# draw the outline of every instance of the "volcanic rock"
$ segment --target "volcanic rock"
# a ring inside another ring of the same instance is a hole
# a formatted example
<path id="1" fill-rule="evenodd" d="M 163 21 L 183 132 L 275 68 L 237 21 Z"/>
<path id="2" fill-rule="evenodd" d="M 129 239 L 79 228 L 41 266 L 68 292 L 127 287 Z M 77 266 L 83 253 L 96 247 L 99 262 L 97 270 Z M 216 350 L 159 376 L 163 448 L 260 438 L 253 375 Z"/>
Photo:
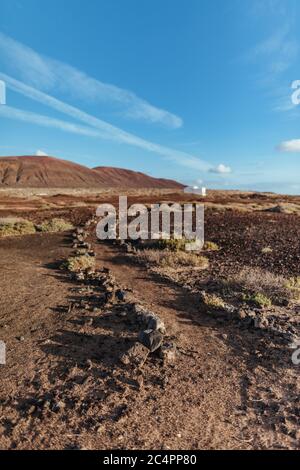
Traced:
<path id="1" fill-rule="evenodd" d="M 148 348 L 150 352 L 153 352 L 157 350 L 161 345 L 163 340 L 163 336 L 159 331 L 151 330 L 144 330 L 146 331 L 141 331 L 138 337 L 139 340 L 141 344 Z"/>

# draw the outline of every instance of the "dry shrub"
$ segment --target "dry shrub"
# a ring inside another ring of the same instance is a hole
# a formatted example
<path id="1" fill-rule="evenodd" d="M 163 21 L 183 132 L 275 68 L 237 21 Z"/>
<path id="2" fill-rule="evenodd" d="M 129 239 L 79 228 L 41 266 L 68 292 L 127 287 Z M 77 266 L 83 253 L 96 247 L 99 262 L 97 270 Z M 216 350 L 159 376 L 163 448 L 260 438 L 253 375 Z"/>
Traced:
<path id="1" fill-rule="evenodd" d="M 181 251 L 163 251 L 150 249 L 137 252 L 137 257 L 141 262 L 163 267 L 170 267 L 174 268 L 181 267 L 198 267 L 203 269 L 207 268 L 209 264 L 207 258 L 203 257 L 196 253 Z"/>
<path id="2" fill-rule="evenodd" d="M 158 248 L 162 250 L 168 250 L 174 252 L 178 251 L 185 250 L 185 246 L 187 242 L 185 239 L 162 239 L 158 241 Z"/>
<path id="3" fill-rule="evenodd" d="M 203 249 L 205 251 L 218 251 L 220 249 L 218 245 L 214 242 L 210 241 L 206 241 L 204 244 Z"/>
<path id="4" fill-rule="evenodd" d="M 46 221 L 45 221 L 37 228 L 42 232 L 62 232 L 71 230 L 75 227 L 69 222 L 61 218 L 56 218 Z"/>
<path id="5" fill-rule="evenodd" d="M 282 276 L 273 274 L 270 272 L 257 268 L 248 267 L 233 275 L 224 283 L 230 288 L 234 290 L 243 291 L 245 295 L 244 298 L 257 304 L 268 303 L 267 299 L 276 302 L 284 300 L 290 300 L 295 298 L 294 292 L 288 285 L 288 280 Z M 264 296 L 265 298 L 261 297 L 259 296 Z"/>
<path id="6" fill-rule="evenodd" d="M 226 305 L 222 298 L 218 296 L 215 294 L 210 294 L 206 292 L 203 292 L 202 295 L 202 300 L 205 305 L 209 308 L 215 310 L 222 310 L 226 308 Z"/>
<path id="7" fill-rule="evenodd" d="M 290 292 L 293 298 L 298 301 L 300 300 L 300 276 L 296 276 L 287 280 L 285 285 L 286 287 Z"/>
<path id="8" fill-rule="evenodd" d="M 91 268 L 95 268 L 95 258 L 87 255 L 80 255 L 78 256 L 74 256 L 70 257 L 63 263 L 63 267 L 71 272 L 78 272 L 86 270 Z"/>
<path id="9" fill-rule="evenodd" d="M 7 224 L 13 225 L 19 222 L 24 222 L 27 220 L 22 217 L 9 216 L 5 217 L 0 217 L 0 225 L 4 225 Z"/>
<path id="10" fill-rule="evenodd" d="M 166 250 L 174 252 L 183 251 L 189 250 L 188 249 L 189 245 L 191 245 L 197 243 L 195 240 L 189 240 L 185 238 L 180 239 L 176 239 L 170 238 L 172 239 L 162 239 L 157 242 L 157 247 L 161 250 Z M 206 241 L 202 247 L 199 243 L 199 249 L 196 251 L 219 251 L 220 247 L 214 242 L 210 241 Z"/>
<path id="11" fill-rule="evenodd" d="M 264 254 L 269 254 L 273 252 L 273 249 L 270 247 L 264 247 L 263 249 L 262 247 L 261 253 Z"/>
<path id="12" fill-rule="evenodd" d="M 22 220 L 10 218 L 6 218 L 8 219 L 2 219 L 0 222 L 0 238 L 2 237 L 17 236 L 31 234 L 35 233 L 36 231 L 35 225 L 30 221 L 26 220 Z"/>

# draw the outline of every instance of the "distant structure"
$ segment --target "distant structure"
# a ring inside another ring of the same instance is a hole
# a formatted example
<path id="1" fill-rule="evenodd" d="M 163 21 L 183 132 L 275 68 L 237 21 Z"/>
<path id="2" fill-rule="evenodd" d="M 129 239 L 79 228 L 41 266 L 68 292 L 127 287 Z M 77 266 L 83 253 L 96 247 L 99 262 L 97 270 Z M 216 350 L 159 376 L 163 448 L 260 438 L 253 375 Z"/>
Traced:
<path id="1" fill-rule="evenodd" d="M 204 197 L 207 195 L 206 192 L 206 188 L 204 187 L 199 188 L 198 186 L 189 186 L 184 188 L 184 193 L 187 193 L 200 195 Z"/>
<path id="2" fill-rule="evenodd" d="M 1 79 L 0 81 L 0 105 L 5 105 L 6 103 L 6 90 L 5 81 L 4 83 Z"/>

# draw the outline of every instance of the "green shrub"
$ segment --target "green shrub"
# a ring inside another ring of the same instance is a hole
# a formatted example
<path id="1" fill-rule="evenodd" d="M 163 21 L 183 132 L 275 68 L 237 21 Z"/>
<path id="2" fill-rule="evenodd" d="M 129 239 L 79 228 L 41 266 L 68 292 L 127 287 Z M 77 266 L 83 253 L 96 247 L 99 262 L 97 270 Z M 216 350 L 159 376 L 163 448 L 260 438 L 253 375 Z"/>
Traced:
<path id="1" fill-rule="evenodd" d="M 248 303 L 256 305 L 258 307 L 271 307 L 272 305 L 272 300 L 261 292 L 256 292 L 258 293 L 248 294 L 244 294 L 243 299 L 244 300 Z"/>

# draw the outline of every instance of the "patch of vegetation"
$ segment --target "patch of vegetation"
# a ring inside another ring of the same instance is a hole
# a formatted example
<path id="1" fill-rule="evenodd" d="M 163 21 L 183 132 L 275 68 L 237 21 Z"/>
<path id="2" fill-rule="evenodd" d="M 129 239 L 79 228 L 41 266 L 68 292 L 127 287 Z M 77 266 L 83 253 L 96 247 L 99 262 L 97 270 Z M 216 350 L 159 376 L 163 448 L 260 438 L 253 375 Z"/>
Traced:
<path id="1" fill-rule="evenodd" d="M 137 256 L 140 261 L 163 267 L 170 267 L 174 268 L 183 267 L 196 267 L 206 269 L 209 265 L 208 259 L 196 253 L 191 252 L 179 251 L 170 251 L 166 250 L 164 251 L 149 249 L 151 250 L 145 250 L 138 252 Z"/>
<path id="2" fill-rule="evenodd" d="M 187 242 L 185 239 L 174 239 L 170 238 L 172 239 L 162 239 L 158 241 L 158 248 L 161 250 L 168 250 L 174 252 L 178 251 L 185 250 L 185 246 Z"/>
<path id="3" fill-rule="evenodd" d="M 42 232 L 62 232 L 71 230 L 75 227 L 69 222 L 61 218 L 55 218 L 44 222 L 38 226 L 38 230 Z"/>
<path id="4" fill-rule="evenodd" d="M 271 307 L 272 305 L 272 300 L 261 292 L 256 292 L 258 293 L 248 294 L 244 294 L 243 296 L 243 300 L 244 300 L 248 303 L 253 304 L 256 306 L 261 308 L 266 307 Z"/>
<path id="5" fill-rule="evenodd" d="M 282 276 L 271 273 L 258 268 L 252 268 L 248 267 L 243 269 L 234 275 L 230 276 L 227 280 L 223 282 L 224 287 L 229 288 L 232 292 L 241 293 L 244 300 L 255 303 L 260 305 L 265 302 L 269 307 L 269 302 L 276 304 L 282 305 L 283 302 L 294 300 L 295 296 L 298 292 L 297 283 L 294 286 L 293 281 L 289 281 Z M 258 295 L 257 302 L 254 300 Z"/>
<path id="6" fill-rule="evenodd" d="M 163 239 L 158 241 L 158 248 L 161 250 L 166 250 L 174 252 L 183 251 L 188 251 L 188 245 L 196 242 L 194 241 L 196 240 L 188 240 L 185 238 L 180 239 L 176 239 L 170 238 L 172 239 Z M 206 241 L 203 246 L 204 247 L 199 246 L 199 251 L 203 250 L 204 251 L 219 251 L 220 247 L 214 242 L 210 241 Z"/>
<path id="7" fill-rule="evenodd" d="M 222 298 L 218 296 L 215 294 L 210 294 L 205 292 L 205 293 L 202 294 L 202 300 L 205 305 L 209 308 L 215 310 L 222 310 L 226 308 L 226 305 Z"/>
<path id="8" fill-rule="evenodd" d="M 288 290 L 290 291 L 292 296 L 294 300 L 300 300 L 300 276 L 296 276 L 296 277 L 291 278 L 287 281 L 285 285 Z"/>
<path id="9" fill-rule="evenodd" d="M 208 259 L 195 253 L 181 251 L 181 252 L 165 254 L 160 260 L 160 266 L 175 267 L 173 268 L 180 267 L 196 267 L 204 269 L 208 268 L 209 264 Z"/>
<path id="10" fill-rule="evenodd" d="M 270 247 L 264 247 L 263 249 L 262 247 L 261 253 L 264 254 L 269 254 L 273 252 L 273 249 Z"/>
<path id="11" fill-rule="evenodd" d="M 220 247 L 214 242 L 210 241 L 206 241 L 204 244 L 203 249 L 205 251 L 219 251 L 220 249 Z"/>
<path id="12" fill-rule="evenodd" d="M 35 225 L 30 221 L 26 220 L 19 220 L 9 219 L 5 220 L 0 221 L 0 238 L 2 237 L 19 236 L 23 235 L 34 234 L 36 231 Z"/>
<path id="13" fill-rule="evenodd" d="M 86 254 L 86 249 L 84 248 L 78 248 L 76 251 L 76 255 L 77 255 L 81 256 Z"/>
<path id="14" fill-rule="evenodd" d="M 77 256 L 72 256 L 70 257 L 64 262 L 62 267 L 70 271 L 71 272 L 78 272 L 86 270 L 91 268 L 95 268 L 95 258 L 87 255 L 79 255 Z"/>

